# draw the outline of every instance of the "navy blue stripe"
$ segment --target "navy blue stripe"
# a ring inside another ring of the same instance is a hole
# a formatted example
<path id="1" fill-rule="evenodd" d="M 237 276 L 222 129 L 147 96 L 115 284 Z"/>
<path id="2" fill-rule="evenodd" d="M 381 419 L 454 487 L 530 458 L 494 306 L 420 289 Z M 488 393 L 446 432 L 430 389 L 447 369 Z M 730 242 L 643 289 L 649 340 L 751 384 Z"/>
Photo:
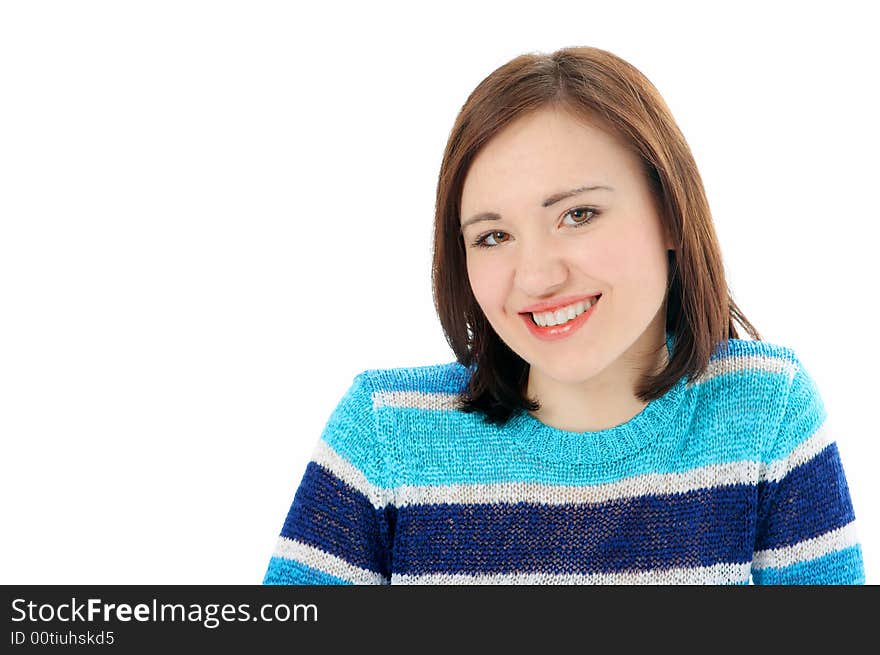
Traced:
<path id="1" fill-rule="evenodd" d="M 532 572 L 565 573 L 615 572 L 656 568 L 708 566 L 720 562 L 744 563 L 751 560 L 754 537 L 754 516 L 757 498 L 755 485 L 734 485 L 670 495 L 648 495 L 587 505 L 499 504 L 441 504 L 404 506 L 399 508 L 394 563 L 395 572 L 414 575 L 442 572 L 487 573 Z"/>
<path id="2" fill-rule="evenodd" d="M 314 462 L 309 462 L 302 481 L 296 493 L 281 532 L 282 536 L 298 540 L 341 558 L 355 565 L 390 576 L 390 554 L 384 545 L 393 531 L 393 521 L 389 526 L 389 517 L 386 511 L 375 509 L 367 497 Z"/>
<path id="3" fill-rule="evenodd" d="M 756 551 L 794 544 L 846 525 L 855 518 L 849 491 L 836 444 L 833 442 L 807 462 L 792 469 L 779 482 L 762 482 L 758 487 L 759 512 Z"/>

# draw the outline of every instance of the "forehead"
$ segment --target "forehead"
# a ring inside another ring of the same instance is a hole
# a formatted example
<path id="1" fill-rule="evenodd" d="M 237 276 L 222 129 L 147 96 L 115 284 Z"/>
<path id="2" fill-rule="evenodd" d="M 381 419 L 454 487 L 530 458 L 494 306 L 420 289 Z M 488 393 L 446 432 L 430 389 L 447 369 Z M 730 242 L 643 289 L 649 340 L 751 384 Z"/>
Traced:
<path id="1" fill-rule="evenodd" d="M 461 203 L 463 215 L 476 211 L 497 210 L 503 200 L 514 205 L 518 203 L 534 205 L 550 193 L 587 184 L 607 184 L 616 188 L 623 186 L 629 176 L 638 174 L 638 160 L 611 132 L 561 109 L 542 108 L 518 118 L 491 139 L 479 152 L 472 163 L 464 182 Z"/>

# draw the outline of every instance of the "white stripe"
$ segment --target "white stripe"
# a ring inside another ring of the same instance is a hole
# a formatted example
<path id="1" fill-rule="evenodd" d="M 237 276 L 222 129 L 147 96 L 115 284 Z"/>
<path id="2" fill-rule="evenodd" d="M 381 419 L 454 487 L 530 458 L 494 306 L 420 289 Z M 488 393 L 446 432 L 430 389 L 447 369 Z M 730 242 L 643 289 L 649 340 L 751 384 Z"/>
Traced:
<path id="1" fill-rule="evenodd" d="M 693 380 L 689 380 L 686 386 L 690 388 L 720 375 L 746 370 L 756 370 L 772 373 L 785 373 L 791 381 L 796 372 L 798 366 L 790 361 L 771 356 L 750 355 L 746 356 L 732 356 L 711 360 L 703 374 Z M 372 393 L 373 407 L 395 407 L 432 410 L 456 410 L 459 394 L 454 393 L 407 391 L 376 391 Z"/>
<path id="2" fill-rule="evenodd" d="M 360 470 L 344 458 L 322 439 L 319 439 L 311 457 L 313 461 L 326 469 L 335 476 L 367 497 L 375 509 L 383 509 L 391 500 L 389 491 L 371 483 Z"/>
<path id="3" fill-rule="evenodd" d="M 526 481 L 513 481 L 494 483 L 465 483 L 442 485 L 400 485 L 392 489 L 381 488 L 369 482 L 361 471 L 320 440 L 312 456 L 314 461 L 367 497 L 375 509 L 381 509 L 391 502 L 399 507 L 417 504 L 462 503 L 467 504 L 528 503 L 557 505 L 599 503 L 620 499 L 649 495 L 681 494 L 690 491 L 739 484 L 756 484 L 760 480 L 779 481 L 793 468 L 809 460 L 831 442 L 828 430 L 820 428 L 816 433 L 794 449 L 789 457 L 772 463 L 769 467 L 752 460 L 744 460 L 698 467 L 684 472 L 643 474 L 612 482 L 586 486 L 572 485 L 557 485 Z"/>
<path id="4" fill-rule="evenodd" d="M 379 573 L 358 567 L 338 557 L 304 543 L 281 536 L 278 540 L 273 554 L 278 557 L 299 562 L 355 584 L 388 584 L 388 579 Z"/>
<path id="5" fill-rule="evenodd" d="M 749 563 L 720 563 L 706 567 L 659 569 L 636 572 L 581 574 L 524 573 L 514 574 L 448 574 L 444 573 L 421 575 L 410 575 L 392 574 L 391 584 L 416 585 L 611 585 L 636 585 L 655 584 L 659 585 L 718 584 L 746 583 L 749 579 L 750 571 Z"/>
<path id="6" fill-rule="evenodd" d="M 833 440 L 826 418 L 812 435 L 794 448 L 785 456 L 770 463 L 767 467 L 762 467 L 760 479 L 777 482 L 793 469 L 807 462 L 827 447 Z"/>
<path id="7" fill-rule="evenodd" d="M 521 502 L 557 505 L 583 503 L 599 503 L 611 500 L 652 494 L 656 495 L 682 493 L 698 489 L 738 484 L 757 484 L 760 463 L 753 461 L 740 461 L 722 464 L 714 464 L 678 473 L 655 473 L 633 476 L 614 482 L 588 486 L 546 484 L 527 481 L 513 481 L 494 483 L 466 483 L 443 485 L 402 485 L 386 490 L 371 484 L 358 469 L 321 440 L 313 455 L 314 461 L 370 499 L 373 508 L 380 509 L 392 501 L 398 508 L 414 504 L 450 503 L 516 503 Z"/>
<path id="8" fill-rule="evenodd" d="M 323 440 L 319 440 L 312 457 L 314 461 L 367 497 L 374 508 L 380 509 L 392 502 L 399 507 L 419 503 L 510 503 L 525 502 L 551 504 L 598 503 L 627 497 L 682 493 L 698 489 L 737 484 L 755 484 L 760 480 L 779 481 L 792 469 L 806 462 L 833 441 L 824 421 L 815 433 L 792 450 L 789 455 L 765 466 L 751 459 L 722 464 L 713 464 L 678 473 L 653 473 L 630 477 L 619 481 L 589 486 L 561 486 L 533 482 L 467 483 L 444 485 L 402 485 L 389 490 L 370 483 L 361 471 L 341 456 Z M 453 410 L 459 398 L 458 394 L 420 392 L 416 391 L 376 391 L 372 395 L 374 407 L 397 407 L 438 410 Z M 752 369 L 793 374 L 797 366 L 788 361 L 766 356 L 742 356 L 713 360 L 707 375 L 701 378 L 702 382 L 716 375 L 738 370 Z"/>
<path id="9" fill-rule="evenodd" d="M 741 355 L 718 358 L 710 361 L 705 372 L 693 380 L 693 382 L 704 382 L 722 374 L 756 369 L 763 372 L 778 373 L 786 373 L 790 382 L 797 370 L 797 364 L 788 360 L 770 356 L 754 355 Z"/>
<path id="10" fill-rule="evenodd" d="M 434 410 L 456 410 L 456 403 L 459 398 L 459 394 L 445 393 L 434 393 L 414 391 L 375 391 L 372 395 L 374 409 L 382 406 Z"/>
<path id="11" fill-rule="evenodd" d="M 754 552 L 752 568 L 756 569 L 785 567 L 796 563 L 808 561 L 848 547 L 858 543 L 854 520 L 843 527 L 830 531 L 811 539 L 805 540 L 790 546 Z"/>
<path id="12" fill-rule="evenodd" d="M 750 461 L 715 464 L 679 473 L 656 473 L 634 476 L 614 482 L 588 486 L 556 485 L 518 481 L 484 484 L 458 484 L 431 486 L 402 485 L 394 489 L 395 504 L 399 506 L 421 503 L 514 503 L 520 502 L 557 505 L 567 504 L 600 503 L 615 499 L 649 495 L 676 494 L 698 489 L 744 483 L 753 484 L 757 481 L 759 463 Z"/>

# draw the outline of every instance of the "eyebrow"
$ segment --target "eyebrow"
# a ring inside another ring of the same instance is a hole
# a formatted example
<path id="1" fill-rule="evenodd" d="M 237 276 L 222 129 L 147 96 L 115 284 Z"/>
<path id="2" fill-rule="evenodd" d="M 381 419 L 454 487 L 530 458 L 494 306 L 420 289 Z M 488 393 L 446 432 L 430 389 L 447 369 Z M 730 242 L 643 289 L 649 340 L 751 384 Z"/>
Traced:
<path id="1" fill-rule="evenodd" d="M 613 191 L 612 187 L 605 185 L 588 185 L 556 193 L 545 199 L 542 203 L 542 207 L 546 208 L 564 199 L 584 192 L 602 189 Z M 487 220 L 500 220 L 501 216 L 494 212 L 482 212 L 472 216 L 462 223 L 459 232 L 463 232 L 465 227 L 477 222 Z"/>

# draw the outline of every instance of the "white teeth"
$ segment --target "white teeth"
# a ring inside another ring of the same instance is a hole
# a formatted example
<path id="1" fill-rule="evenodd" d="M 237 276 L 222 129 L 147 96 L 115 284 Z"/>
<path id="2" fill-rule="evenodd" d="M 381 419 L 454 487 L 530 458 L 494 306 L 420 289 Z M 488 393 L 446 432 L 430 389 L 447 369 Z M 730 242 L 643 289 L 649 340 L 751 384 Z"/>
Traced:
<path id="1" fill-rule="evenodd" d="M 594 298 L 578 302 L 553 312 L 531 313 L 535 323 L 543 327 L 558 325 L 573 319 L 591 307 L 599 298 Z"/>

